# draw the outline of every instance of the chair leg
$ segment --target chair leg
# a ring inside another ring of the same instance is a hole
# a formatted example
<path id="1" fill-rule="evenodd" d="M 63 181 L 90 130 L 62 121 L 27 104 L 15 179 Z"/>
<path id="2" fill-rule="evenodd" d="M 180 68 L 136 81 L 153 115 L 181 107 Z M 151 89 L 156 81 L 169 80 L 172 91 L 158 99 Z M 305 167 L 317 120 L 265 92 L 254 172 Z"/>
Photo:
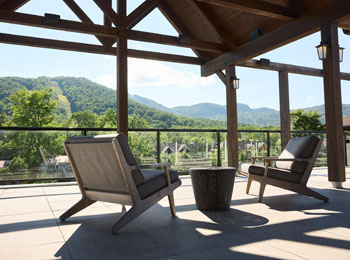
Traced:
<path id="1" fill-rule="evenodd" d="M 115 234 L 119 231 L 125 226 L 135 219 L 135 218 L 139 216 L 148 209 L 155 204 L 153 203 L 146 203 L 142 202 L 144 203 L 134 205 L 131 209 L 124 214 L 114 225 L 112 228 L 112 233 Z"/>
<path id="2" fill-rule="evenodd" d="M 329 202 L 329 198 L 309 188 L 305 187 L 304 188 L 298 191 L 300 193 L 304 195 L 312 197 L 317 199 L 322 200 L 325 202 Z"/>
<path id="3" fill-rule="evenodd" d="M 176 214 L 176 210 L 175 206 L 173 193 L 172 192 L 169 196 L 168 194 L 168 197 L 170 208 L 171 213 L 174 217 Z"/>
<path id="4" fill-rule="evenodd" d="M 252 181 L 252 180 L 249 176 L 248 178 L 246 190 L 246 194 L 248 194 L 249 193 Z"/>
<path id="5" fill-rule="evenodd" d="M 262 201 L 263 196 L 266 184 L 262 183 L 261 182 L 259 193 L 259 197 L 258 200 L 260 204 Z"/>
<path id="6" fill-rule="evenodd" d="M 60 220 L 63 221 L 64 221 L 71 216 L 87 207 L 96 202 L 96 201 L 88 199 L 84 197 L 74 205 L 59 217 Z"/>

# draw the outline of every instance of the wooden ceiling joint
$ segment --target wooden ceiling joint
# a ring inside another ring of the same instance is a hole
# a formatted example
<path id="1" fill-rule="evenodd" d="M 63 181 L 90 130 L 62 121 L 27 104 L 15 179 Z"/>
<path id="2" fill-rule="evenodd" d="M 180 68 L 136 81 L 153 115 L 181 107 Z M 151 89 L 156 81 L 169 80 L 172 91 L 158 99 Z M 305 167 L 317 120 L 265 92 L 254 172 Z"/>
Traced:
<path id="1" fill-rule="evenodd" d="M 131 29 L 156 8 L 158 0 L 146 0 L 132 12 L 127 16 L 127 29 Z"/>
<path id="2" fill-rule="evenodd" d="M 0 9 L 11 11 L 15 11 L 17 10 L 28 2 L 30 1 L 28 0 L 6 0 L 8 1 L 4 1 L 0 2 Z"/>
<path id="3" fill-rule="evenodd" d="M 101 9 L 104 14 L 114 25 L 118 27 L 120 25 L 119 20 L 119 16 L 108 3 L 103 0 L 93 0 L 97 6 Z"/>
<path id="4" fill-rule="evenodd" d="M 284 21 L 292 21 L 296 19 L 296 17 L 292 8 L 285 7 L 278 5 L 265 2 L 258 0 L 196 0 L 196 1 L 224 7 L 239 11 L 258 15 L 276 19 Z"/>
<path id="5" fill-rule="evenodd" d="M 207 6 L 206 6 L 201 3 L 199 3 L 194 0 L 190 0 L 188 1 L 195 10 L 197 14 L 201 17 L 204 22 L 212 32 L 216 34 L 219 39 L 224 43 L 232 50 L 236 49 L 237 46 L 232 38 L 231 39 L 230 33 L 225 30 L 222 25 L 221 25 L 217 22 L 218 18 L 209 10 Z"/>
<path id="6" fill-rule="evenodd" d="M 207 76 L 232 64 L 238 65 L 244 61 L 272 50 L 311 34 L 311 33 L 315 32 L 324 24 L 336 23 L 350 13 L 350 1 L 346 0 L 333 0 L 333 1 L 312 11 L 292 22 L 288 23 L 283 26 L 279 27 L 273 31 L 262 36 L 254 40 L 239 46 L 235 51 L 221 55 L 205 63 L 201 68 L 202 76 Z"/>

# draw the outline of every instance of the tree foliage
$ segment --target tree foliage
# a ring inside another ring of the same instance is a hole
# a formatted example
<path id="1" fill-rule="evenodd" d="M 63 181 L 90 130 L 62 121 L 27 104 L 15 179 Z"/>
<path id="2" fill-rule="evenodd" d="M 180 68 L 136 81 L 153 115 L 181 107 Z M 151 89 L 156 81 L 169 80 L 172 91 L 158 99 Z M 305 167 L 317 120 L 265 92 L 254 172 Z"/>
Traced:
<path id="1" fill-rule="evenodd" d="M 297 109 L 291 113 L 291 117 L 292 129 L 298 131 L 304 131 L 313 130 L 320 131 L 325 129 L 325 125 L 321 123 L 321 114 L 316 111 L 310 111 L 312 110 L 306 111 L 301 109 Z"/>
<path id="2" fill-rule="evenodd" d="M 50 95 L 52 91 L 51 89 L 41 90 L 42 91 L 37 90 L 29 91 L 25 88 L 19 91 L 18 91 L 10 96 L 12 116 L 11 122 L 18 126 L 22 126 L 39 127 L 46 126 L 53 122 L 55 116 L 54 114 L 57 103 L 55 100 L 52 100 Z"/>

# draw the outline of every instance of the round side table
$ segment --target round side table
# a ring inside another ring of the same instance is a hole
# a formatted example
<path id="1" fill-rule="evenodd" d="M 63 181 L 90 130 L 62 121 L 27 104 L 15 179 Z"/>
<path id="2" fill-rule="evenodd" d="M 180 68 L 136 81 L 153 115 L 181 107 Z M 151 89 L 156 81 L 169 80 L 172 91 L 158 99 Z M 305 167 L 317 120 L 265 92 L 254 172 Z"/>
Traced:
<path id="1" fill-rule="evenodd" d="M 230 167 L 205 167 L 201 168 L 191 168 L 190 172 L 195 199 L 198 210 L 206 210 L 210 211 L 221 210 L 229 210 L 233 191 L 234 182 L 235 178 L 236 168 Z"/>

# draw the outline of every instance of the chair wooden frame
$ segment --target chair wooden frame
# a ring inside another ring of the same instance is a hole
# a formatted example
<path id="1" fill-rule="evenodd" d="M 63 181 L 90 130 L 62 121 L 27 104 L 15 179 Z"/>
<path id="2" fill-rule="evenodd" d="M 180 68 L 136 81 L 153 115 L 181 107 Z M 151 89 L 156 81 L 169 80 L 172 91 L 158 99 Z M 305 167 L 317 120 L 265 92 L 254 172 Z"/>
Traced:
<path id="1" fill-rule="evenodd" d="M 268 157 L 253 157 L 252 159 L 254 164 L 256 160 L 264 160 L 265 164 L 265 168 L 263 176 L 259 175 L 247 173 L 248 177 L 246 192 L 248 195 L 251 185 L 252 181 L 260 182 L 259 198 L 258 201 L 262 203 L 262 200 L 266 185 L 270 185 L 281 188 L 311 197 L 327 202 L 330 200 L 321 194 L 311 189 L 306 186 L 318 154 L 323 140 L 319 140 L 310 158 L 294 158 L 288 159 L 288 158 Z M 294 183 L 286 181 L 276 179 L 268 177 L 268 173 L 270 165 L 272 161 L 286 161 L 307 162 L 307 166 L 303 173 L 302 172 L 302 177 L 299 183 Z"/>
<path id="2" fill-rule="evenodd" d="M 130 210 L 125 213 L 114 225 L 112 228 L 112 233 L 115 234 L 122 229 L 122 228 L 163 198 L 163 197 L 168 196 L 171 214 L 174 215 L 176 214 L 173 191 L 182 184 L 180 178 L 171 184 L 168 168 L 172 163 L 164 163 L 141 165 L 135 165 L 133 166 L 128 164 L 118 140 L 113 139 L 112 143 L 115 154 L 121 170 L 122 175 L 128 190 L 128 193 L 120 193 L 95 190 L 90 190 L 84 186 L 81 176 L 83 172 L 78 171 L 74 157 L 73 157 L 67 144 L 64 144 L 65 150 L 68 156 L 79 187 L 82 195 L 81 201 L 79 201 L 64 213 L 60 216 L 60 220 L 64 221 L 74 214 L 89 206 L 97 201 L 116 203 L 123 205 L 123 210 L 125 205 L 132 206 Z M 151 169 L 159 168 L 159 167 L 164 169 L 164 173 L 166 177 L 167 186 L 142 200 L 140 196 L 132 175 L 132 170 Z"/>

